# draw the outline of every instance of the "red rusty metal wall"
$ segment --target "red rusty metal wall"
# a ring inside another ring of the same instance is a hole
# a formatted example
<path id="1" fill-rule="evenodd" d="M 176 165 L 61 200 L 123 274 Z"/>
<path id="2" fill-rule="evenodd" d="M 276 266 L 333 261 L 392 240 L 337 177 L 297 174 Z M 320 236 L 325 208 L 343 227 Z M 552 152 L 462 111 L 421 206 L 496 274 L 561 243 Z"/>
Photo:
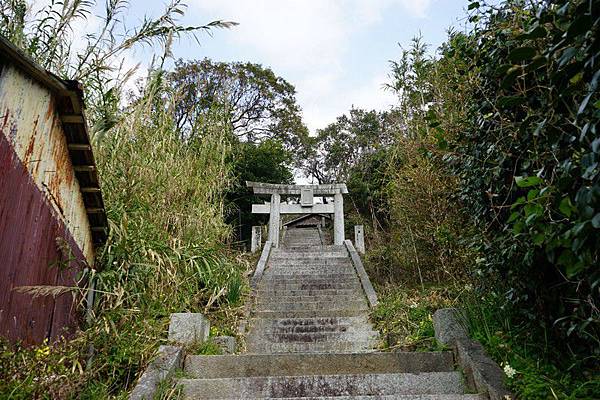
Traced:
<path id="1" fill-rule="evenodd" d="M 40 343 L 46 338 L 54 339 L 61 336 L 63 327 L 73 326 L 75 316 L 72 309 L 72 296 L 69 292 L 58 296 L 43 296 L 35 298 L 31 295 L 18 293 L 12 289 L 20 286 L 53 285 L 74 286 L 77 270 L 75 263 L 68 263 L 68 258 L 57 244 L 57 237 L 70 244 L 71 249 L 78 250 L 71 235 L 57 216 L 44 195 L 37 187 L 21 163 L 4 135 L 0 135 L 0 235 L 0 323 L 0 334 L 13 341 L 21 340 L 26 344 Z M 83 254 L 79 250 L 77 254 L 70 255 L 80 260 L 84 260 Z"/>
<path id="2" fill-rule="evenodd" d="M 36 297 L 13 290 L 23 286 L 62 286 L 77 287 L 77 275 L 86 263 L 93 263 L 93 242 L 85 207 L 70 159 L 64 132 L 51 94 L 44 88 L 14 68 L 7 66 L 0 71 L 0 335 L 14 341 L 21 340 L 26 344 L 41 343 L 45 338 L 54 339 L 62 335 L 64 330 L 74 328 L 77 317 L 74 311 L 72 293 L 61 294 L 57 297 L 49 296 Z"/>

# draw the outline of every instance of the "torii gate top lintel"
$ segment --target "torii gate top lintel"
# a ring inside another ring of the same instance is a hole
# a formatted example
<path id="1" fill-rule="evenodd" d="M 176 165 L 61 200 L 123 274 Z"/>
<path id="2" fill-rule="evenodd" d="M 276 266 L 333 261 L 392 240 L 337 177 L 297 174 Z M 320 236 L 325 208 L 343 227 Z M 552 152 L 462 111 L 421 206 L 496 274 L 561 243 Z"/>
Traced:
<path id="1" fill-rule="evenodd" d="M 279 235 L 280 213 L 290 214 L 295 213 L 299 214 L 310 213 L 334 213 L 334 244 L 339 245 L 343 244 L 344 234 L 343 194 L 347 194 L 348 190 L 345 183 L 314 185 L 297 185 L 275 184 L 246 181 L 246 186 L 253 189 L 254 194 L 263 194 L 271 196 L 270 204 L 252 206 L 252 213 L 269 213 L 269 239 L 275 247 L 279 247 Z M 288 205 L 287 203 L 282 209 L 281 199 L 281 195 L 301 195 L 300 204 Z M 313 204 L 313 195 L 323 196 L 334 195 L 333 208 L 331 204 Z"/>
<path id="2" fill-rule="evenodd" d="M 314 195 L 326 195 L 345 194 L 349 193 L 345 183 L 310 185 L 299 185 L 277 184 L 266 183 L 246 181 L 246 186 L 253 189 L 253 194 L 274 194 L 276 193 L 282 195 L 301 195 L 302 189 L 312 189 Z"/>

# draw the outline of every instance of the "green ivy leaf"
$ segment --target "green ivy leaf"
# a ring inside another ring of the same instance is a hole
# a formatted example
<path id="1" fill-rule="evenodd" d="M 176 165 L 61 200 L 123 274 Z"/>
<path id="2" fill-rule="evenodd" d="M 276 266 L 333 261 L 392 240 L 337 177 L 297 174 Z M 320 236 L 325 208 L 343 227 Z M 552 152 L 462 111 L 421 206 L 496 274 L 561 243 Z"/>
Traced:
<path id="1" fill-rule="evenodd" d="M 520 215 L 520 213 L 518 212 L 512 212 L 507 221 L 507 223 L 511 223 L 518 219 Z"/>
<path id="2" fill-rule="evenodd" d="M 539 233 L 538 233 L 533 236 L 533 243 L 538 246 L 540 245 L 544 242 L 545 238 L 545 234 L 541 232 Z"/>
<path id="3" fill-rule="evenodd" d="M 545 37 L 547 35 L 547 31 L 544 26 L 540 25 L 538 25 L 538 26 L 534 28 L 527 33 L 527 38 L 530 39 L 536 39 Z"/>
<path id="4" fill-rule="evenodd" d="M 498 77 L 505 75 L 509 69 L 513 67 L 513 65 L 511 64 L 503 64 L 496 68 L 495 72 Z"/>
<path id="5" fill-rule="evenodd" d="M 591 222 L 593 227 L 597 229 L 600 228 L 600 213 L 598 213 L 593 217 Z"/>
<path id="6" fill-rule="evenodd" d="M 583 77 L 583 71 L 580 71 L 580 72 L 576 74 L 572 77 L 571 76 L 570 80 L 569 80 L 571 84 L 575 85 L 581 81 Z"/>
<path id="7" fill-rule="evenodd" d="M 468 10 L 472 10 L 480 7 L 480 3 L 478 2 L 474 2 L 470 4 L 469 3 Z"/>
<path id="8" fill-rule="evenodd" d="M 515 81 L 522 71 L 520 66 L 513 66 L 508 70 L 504 79 L 502 80 L 501 85 L 502 88 L 507 89 L 511 87 Z"/>
<path id="9" fill-rule="evenodd" d="M 571 250 L 567 249 L 563 251 L 562 252 L 557 260 L 557 264 L 564 266 L 568 268 L 568 266 L 574 264 L 575 260 L 575 258 Z"/>
<path id="10" fill-rule="evenodd" d="M 547 57 L 540 55 L 536 55 L 532 60 L 530 64 L 528 64 L 527 69 L 527 70 L 532 71 L 536 70 L 541 67 L 547 64 Z"/>
<path id="11" fill-rule="evenodd" d="M 579 261 L 579 262 L 572 264 L 570 264 L 566 265 L 566 274 L 568 278 L 572 278 L 578 274 L 578 273 L 584 269 L 584 265 L 583 262 Z"/>
<path id="12" fill-rule="evenodd" d="M 502 108 L 514 107 L 515 106 L 520 105 L 526 102 L 527 98 L 520 96 L 507 96 L 500 98 L 498 101 L 498 106 Z"/>
<path id="13" fill-rule="evenodd" d="M 572 212 L 574 208 L 569 197 L 566 197 L 561 200 L 559 207 L 560 212 L 568 218 L 570 218 L 572 214 Z"/>
<path id="14" fill-rule="evenodd" d="M 527 200 L 530 201 L 534 200 L 538 195 L 541 192 L 537 189 L 532 189 L 528 191 L 527 196 Z"/>
<path id="15" fill-rule="evenodd" d="M 524 222 L 523 221 L 519 221 L 515 223 L 513 227 L 513 233 L 516 235 L 520 234 L 523 230 L 525 226 Z"/>
<path id="16" fill-rule="evenodd" d="M 509 58 L 513 63 L 517 63 L 530 60 L 534 58 L 537 52 L 535 48 L 531 47 L 520 47 L 510 51 Z"/>
<path id="17" fill-rule="evenodd" d="M 537 185 L 541 183 L 543 183 L 543 179 L 540 178 L 536 176 L 526 177 L 519 176 L 515 176 L 515 181 L 518 187 L 529 187 Z"/>
<path id="18" fill-rule="evenodd" d="M 526 202 L 526 198 L 523 196 L 521 196 L 515 201 L 511 207 L 511 210 L 514 209 L 519 206 L 525 203 Z"/>

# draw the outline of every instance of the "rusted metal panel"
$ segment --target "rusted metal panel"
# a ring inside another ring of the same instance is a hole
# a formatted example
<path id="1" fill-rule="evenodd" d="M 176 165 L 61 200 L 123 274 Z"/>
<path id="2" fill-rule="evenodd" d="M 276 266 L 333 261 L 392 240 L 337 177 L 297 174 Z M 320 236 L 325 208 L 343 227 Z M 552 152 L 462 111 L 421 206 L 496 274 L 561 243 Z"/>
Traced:
<path id="1" fill-rule="evenodd" d="M 2 116 L 2 130 L 6 137 L 7 131 L 9 142 L 39 190 L 43 192 L 72 235 L 89 262 L 93 260 L 93 245 L 87 213 L 71 161 L 67 143 L 60 119 L 55 109 L 55 103 L 51 93 L 45 88 L 27 77 L 14 67 L 8 66 L 0 74 L 0 112 Z"/>
<path id="2" fill-rule="evenodd" d="M 0 75 L 0 335 L 29 344 L 38 343 L 47 338 L 55 338 L 77 318 L 72 309 L 72 295 L 67 293 L 54 298 L 50 296 L 36 297 L 16 292 L 14 288 L 21 286 L 74 286 L 76 275 L 86 263 L 93 264 L 94 246 L 86 209 L 70 156 L 68 145 L 52 92 L 9 65 L 4 67 Z M 65 245 L 58 245 L 57 240 Z"/>
<path id="3" fill-rule="evenodd" d="M 5 65 L 11 65 L 19 70 L 25 75 L 49 91 L 55 104 L 53 110 L 60 115 L 64 134 L 69 147 L 69 153 L 72 164 L 75 169 L 75 176 L 79 183 L 84 203 L 88 209 L 94 209 L 92 213 L 88 212 L 88 218 L 91 229 L 92 240 L 96 246 L 103 244 L 106 240 L 108 235 L 108 221 L 106 215 L 97 171 L 93 154 L 84 110 L 85 106 L 83 100 L 83 87 L 79 82 L 71 80 L 63 80 L 38 65 L 28 56 L 0 34 L 0 68 Z"/>
<path id="4" fill-rule="evenodd" d="M 22 294 L 12 290 L 16 287 L 27 286 L 67 284 L 73 286 L 73 280 L 66 277 L 74 272 L 70 269 L 62 270 L 60 249 L 56 245 L 56 238 L 60 237 L 70 242 L 72 247 L 76 249 L 75 243 L 64 226 L 57 217 L 52 207 L 46 200 L 44 195 L 36 186 L 4 136 L 0 134 L 0 187 L 8 189 L 0 191 L 0 260 L 2 260 L 0 272 L 0 334 L 12 340 L 22 340 L 27 344 L 40 343 L 43 339 L 57 337 L 52 331 L 53 318 L 73 318 L 70 313 L 69 293 L 56 298 L 48 296 L 34 298 L 29 294 Z M 84 260 L 83 254 L 79 251 L 78 256 L 79 260 Z"/>

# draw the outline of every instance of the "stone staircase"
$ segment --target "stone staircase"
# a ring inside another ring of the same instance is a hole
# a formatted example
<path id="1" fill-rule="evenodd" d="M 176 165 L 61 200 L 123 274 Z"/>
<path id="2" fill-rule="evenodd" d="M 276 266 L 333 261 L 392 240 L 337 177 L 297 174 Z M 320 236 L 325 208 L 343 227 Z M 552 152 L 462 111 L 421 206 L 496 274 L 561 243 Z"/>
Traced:
<path id="1" fill-rule="evenodd" d="M 455 370 L 452 352 L 414 353 L 409 352 L 379 353 L 374 351 L 378 341 L 378 334 L 369 322 L 369 307 L 360 282 L 345 246 L 329 246 L 322 233 L 316 228 L 288 229 L 281 248 L 272 250 L 266 269 L 256 288 L 247 341 L 247 354 L 218 356 L 187 356 L 185 363 L 186 378 L 180 380 L 185 399 L 342 399 L 471 400 L 487 398 L 480 395 L 468 394 L 462 374 Z"/>

